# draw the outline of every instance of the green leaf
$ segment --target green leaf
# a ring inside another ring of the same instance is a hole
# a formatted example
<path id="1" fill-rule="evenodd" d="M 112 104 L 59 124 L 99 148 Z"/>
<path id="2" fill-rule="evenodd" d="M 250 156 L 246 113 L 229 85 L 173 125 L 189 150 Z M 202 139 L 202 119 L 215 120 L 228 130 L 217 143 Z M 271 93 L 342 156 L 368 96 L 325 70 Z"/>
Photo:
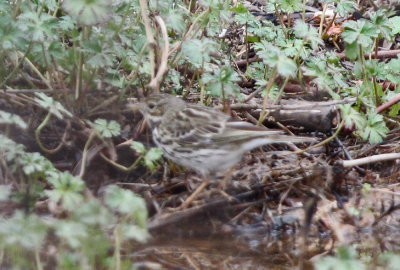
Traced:
<path id="1" fill-rule="evenodd" d="M 244 39 L 248 42 L 251 43 L 259 42 L 260 40 L 260 38 L 255 36 L 248 36 Z"/>
<path id="2" fill-rule="evenodd" d="M 262 41 L 263 42 L 257 43 L 254 45 L 258 55 L 262 58 L 264 63 L 272 68 L 276 67 L 279 74 L 284 77 L 295 77 L 297 69 L 297 67 L 294 61 L 284 55 L 281 50 L 274 46 L 270 43 Z"/>
<path id="3" fill-rule="evenodd" d="M 62 104 L 56 101 L 51 97 L 48 96 L 42 92 L 37 92 L 34 100 L 42 107 L 46 109 L 58 118 L 62 120 L 64 114 L 69 117 L 72 117 L 72 114 L 63 107 Z"/>
<path id="4" fill-rule="evenodd" d="M 396 16 L 388 19 L 388 23 L 390 26 L 392 34 L 395 35 L 400 33 L 400 16 Z"/>
<path id="5" fill-rule="evenodd" d="M 386 127 L 386 123 L 383 120 L 383 116 L 379 114 L 378 114 L 373 110 L 372 110 L 368 113 L 367 117 L 368 116 L 366 125 L 365 129 L 361 131 L 361 135 L 364 140 L 368 140 L 371 144 L 379 143 L 383 141 L 389 131 L 390 130 Z"/>
<path id="6" fill-rule="evenodd" d="M 129 190 L 123 189 L 115 185 L 109 185 L 105 190 L 105 203 L 113 210 L 119 213 L 129 216 L 133 216 L 137 212 L 142 212 L 146 213 L 146 219 L 147 217 L 147 213 L 145 201 L 140 197 Z"/>
<path id="7" fill-rule="evenodd" d="M 354 43 L 347 44 L 345 48 L 345 54 L 348 59 L 353 60 L 357 59 L 359 53 L 359 49 L 357 44 L 356 42 L 352 42 Z"/>
<path id="8" fill-rule="evenodd" d="M 286 57 L 280 57 L 278 62 L 277 69 L 278 73 L 282 76 L 285 77 L 295 77 L 297 69 L 297 66 L 294 61 Z"/>
<path id="9" fill-rule="evenodd" d="M 23 31 L 28 38 L 35 42 L 41 42 L 39 43 L 47 42 L 53 40 L 57 38 L 56 32 L 57 22 L 55 18 L 45 13 L 40 14 L 35 12 L 23 12 L 18 18 L 19 22 L 18 23 L 19 28 Z"/>
<path id="10" fill-rule="evenodd" d="M 120 131 L 121 129 L 119 124 L 115 121 L 114 120 L 108 121 L 104 119 L 97 119 L 93 125 L 92 123 L 93 128 L 97 131 L 100 136 L 106 138 L 111 138 L 111 137 L 120 135 Z"/>
<path id="11" fill-rule="evenodd" d="M 357 3 L 353 1 L 342 0 L 337 3 L 336 11 L 340 17 L 345 17 L 354 12 L 358 7 Z"/>
<path id="12" fill-rule="evenodd" d="M 160 149 L 156 148 L 152 148 L 145 154 L 144 158 L 145 166 L 151 169 L 153 169 L 155 166 L 155 162 L 159 160 L 162 157 L 163 153 Z"/>
<path id="13" fill-rule="evenodd" d="M 345 104 L 338 107 L 341 109 L 341 114 L 344 121 L 344 125 L 349 129 L 353 129 L 355 126 L 357 130 L 363 130 L 366 124 L 366 118 L 349 104 Z"/>
<path id="14" fill-rule="evenodd" d="M 390 107 L 389 116 L 393 117 L 397 117 L 395 116 L 399 115 L 400 111 L 400 104 L 397 104 L 393 105 Z"/>
<path id="15" fill-rule="evenodd" d="M 387 63 L 383 64 L 383 66 L 384 72 L 387 74 L 381 79 L 385 79 L 390 81 L 396 84 L 400 84 L 400 59 L 398 58 L 394 59 L 392 59 Z"/>
<path id="16" fill-rule="evenodd" d="M 302 0 L 280 0 L 282 1 L 277 1 L 278 5 L 283 12 L 291 13 L 295 12 L 300 11 L 303 9 Z"/>
<path id="17" fill-rule="evenodd" d="M 186 26 L 183 15 L 179 11 L 175 9 L 171 9 L 168 13 L 169 14 L 165 17 L 165 21 L 168 28 L 172 29 L 176 32 L 182 34 L 186 30 Z"/>
<path id="18" fill-rule="evenodd" d="M 0 202 L 4 202 L 8 200 L 11 194 L 12 188 L 12 186 L 10 185 L 0 185 Z"/>
<path id="19" fill-rule="evenodd" d="M 311 45 L 311 47 L 315 50 L 317 49 L 319 45 L 323 44 L 322 39 L 320 38 L 316 28 L 315 28 L 309 24 L 308 24 L 301 20 L 297 20 L 295 23 L 294 30 L 296 35 L 304 40 L 309 41 Z"/>
<path id="20" fill-rule="evenodd" d="M 15 24 L 11 15 L 11 11 L 6 11 L 1 14 L 0 19 L 0 48 L 7 50 L 11 50 L 25 47 L 27 41 L 26 41 L 24 32 L 21 30 L 19 25 Z"/>
<path id="21" fill-rule="evenodd" d="M 240 89 L 236 83 L 239 81 L 239 77 L 237 73 L 229 66 L 223 66 L 211 73 L 204 73 L 201 79 L 202 82 L 205 86 L 208 94 L 215 96 L 221 97 L 236 96 L 240 93 Z"/>
<path id="22" fill-rule="evenodd" d="M 205 38 L 201 40 L 197 39 L 193 39 L 188 41 L 183 44 L 182 48 L 182 52 L 185 57 L 194 67 L 198 68 L 202 67 L 205 62 L 209 62 L 211 59 L 211 53 L 216 52 L 217 44 L 213 41 L 211 39 Z"/>
<path id="23" fill-rule="evenodd" d="M 305 76 L 315 77 L 312 80 L 312 82 L 317 84 L 320 89 L 326 89 L 330 94 L 333 98 L 338 99 L 339 95 L 332 90 L 339 87 L 347 87 L 346 83 L 344 82 L 345 78 L 343 75 L 343 69 L 337 67 L 333 64 L 329 64 L 329 61 L 324 57 L 317 56 L 315 57 L 310 57 L 307 62 L 305 67 L 303 69 Z"/>
<path id="24" fill-rule="evenodd" d="M 116 49 L 112 48 L 113 42 L 105 40 L 98 38 L 100 39 L 92 39 L 84 42 L 82 47 L 82 51 L 86 53 L 87 57 L 87 64 L 94 68 L 102 68 L 111 67 L 115 60 L 115 51 Z"/>
<path id="25" fill-rule="evenodd" d="M 106 0 L 64 0 L 62 6 L 63 8 L 72 18 L 76 19 L 79 24 L 86 25 L 92 25 L 106 22 L 111 18 L 112 12 L 112 1 Z"/>
<path id="26" fill-rule="evenodd" d="M 125 225 L 121 225 L 122 232 L 125 239 L 132 239 L 142 243 L 146 242 L 150 236 L 147 230 L 143 228 L 130 224 L 123 224 Z"/>
<path id="27" fill-rule="evenodd" d="M 248 9 L 241 3 L 239 3 L 239 4 L 232 8 L 230 10 L 236 13 L 236 14 L 240 14 L 249 13 Z"/>
<path id="28" fill-rule="evenodd" d="M 60 17 L 58 23 L 60 28 L 65 31 L 71 31 L 77 27 L 74 20 L 69 16 L 65 15 L 67 16 L 64 16 Z"/>
<path id="29" fill-rule="evenodd" d="M 22 118 L 17 115 L 13 114 L 0 110 L 0 124 L 13 124 L 17 126 L 22 129 L 26 129 L 27 128 L 27 124 L 22 120 Z"/>
<path id="30" fill-rule="evenodd" d="M 83 201 L 83 196 L 81 193 L 84 189 L 85 186 L 83 181 L 81 179 L 77 178 L 66 172 L 61 173 L 53 174 L 46 179 L 52 184 L 54 188 L 53 190 L 46 190 L 45 193 L 49 198 L 50 202 L 55 205 L 61 202 L 61 206 L 65 209 L 70 211 L 73 210 L 80 205 Z"/>
<path id="31" fill-rule="evenodd" d="M 134 142 L 131 142 L 130 146 L 133 150 L 139 154 L 145 154 L 146 150 L 145 146 L 141 143 L 136 141 L 132 141 Z"/>
<path id="32" fill-rule="evenodd" d="M 322 258 L 318 260 L 314 263 L 316 270 L 330 270 L 334 269 L 341 270 L 367 270 L 366 266 L 359 260 L 356 257 L 356 251 L 351 247 L 339 247 L 337 251 L 336 257 L 331 256 L 327 256 Z"/>
<path id="33" fill-rule="evenodd" d="M 378 36 L 378 32 L 375 26 L 371 23 L 363 19 L 356 21 L 349 21 L 344 24 L 344 31 L 341 35 L 346 43 L 351 44 L 355 42 L 365 48 L 367 47 L 371 47 L 373 43 L 373 39 Z"/>
<path id="34" fill-rule="evenodd" d="M 47 170 L 49 170 L 53 167 L 49 160 L 48 160 L 38 153 L 25 153 L 20 157 L 19 162 L 22 167 L 25 174 L 28 175 L 35 173 L 41 173 Z"/>
<path id="35" fill-rule="evenodd" d="M 25 150 L 24 152 L 25 147 L 21 144 L 17 144 L 17 143 L 1 134 L 0 135 L 0 153 L 5 159 L 8 162 L 16 160 L 16 161 L 20 162 L 20 157 L 25 154 Z"/>
<path id="36" fill-rule="evenodd" d="M 76 220 L 87 225 L 92 226 L 98 225 L 102 227 L 105 227 L 113 225 L 116 223 L 116 216 L 112 215 L 108 208 L 103 205 L 97 198 L 93 197 L 87 199 L 82 203 L 80 207 L 76 207 L 76 208 L 72 210 L 73 218 Z"/>
<path id="37" fill-rule="evenodd" d="M 0 237 L 2 240 L 2 244 L 11 247 L 20 246 L 28 250 L 37 250 L 41 248 L 44 242 L 48 229 L 45 223 L 37 216 L 33 214 L 29 215 L 25 215 L 22 211 L 17 210 L 11 218 L 0 218 Z"/>
<path id="38" fill-rule="evenodd" d="M 55 234 L 62 240 L 70 246 L 70 247 L 75 249 L 81 247 L 84 241 L 89 235 L 87 225 L 86 227 L 83 223 L 70 220 L 61 220 L 56 224 L 55 229 Z"/>
<path id="39" fill-rule="evenodd" d="M 375 12 L 370 16 L 370 19 L 376 30 L 380 38 L 384 38 L 388 40 L 389 41 L 393 40 L 393 36 L 391 25 L 388 19 L 389 16 L 390 18 L 390 14 L 387 10 L 379 10 Z"/>
<path id="40" fill-rule="evenodd" d="M 380 262 L 383 266 L 385 270 L 397 270 L 399 265 L 400 265 L 400 256 L 399 254 L 395 254 L 388 252 L 390 253 L 384 253 L 379 255 L 379 264 Z"/>

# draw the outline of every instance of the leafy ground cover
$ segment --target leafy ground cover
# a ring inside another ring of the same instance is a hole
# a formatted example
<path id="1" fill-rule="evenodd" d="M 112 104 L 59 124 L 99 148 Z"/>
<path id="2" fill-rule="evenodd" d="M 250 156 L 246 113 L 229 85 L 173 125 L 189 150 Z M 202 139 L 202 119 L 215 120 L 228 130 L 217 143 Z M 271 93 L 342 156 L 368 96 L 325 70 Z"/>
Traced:
<path id="1" fill-rule="evenodd" d="M 400 63 L 398 58 L 399 8 L 396 2 L 339 0 L 310 2 L 297 0 L 275 1 L 63 0 L 0 0 L 0 212 L 0 262 L 3 269 L 292 269 L 399 269 L 399 231 L 398 200 L 399 158 Z M 319 138 L 320 143 L 303 152 L 290 146 L 270 146 L 246 155 L 240 165 L 230 172 L 228 182 L 222 179 L 189 204 L 181 205 L 203 181 L 196 174 L 187 172 L 162 158 L 162 152 L 153 145 L 140 115 L 125 108 L 127 103 L 155 92 L 165 92 L 180 96 L 188 101 L 216 107 L 242 120 Z"/>

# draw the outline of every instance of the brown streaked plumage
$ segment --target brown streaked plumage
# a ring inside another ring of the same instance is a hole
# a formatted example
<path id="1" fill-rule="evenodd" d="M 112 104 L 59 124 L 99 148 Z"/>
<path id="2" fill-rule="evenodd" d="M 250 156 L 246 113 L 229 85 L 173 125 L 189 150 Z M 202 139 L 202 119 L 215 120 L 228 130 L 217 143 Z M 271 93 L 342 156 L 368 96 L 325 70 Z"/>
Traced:
<path id="1" fill-rule="evenodd" d="M 166 94 L 157 94 L 146 98 L 144 102 L 132 105 L 142 112 L 152 131 L 153 140 L 169 159 L 176 163 L 205 175 L 229 169 L 238 163 L 244 153 L 263 145 L 273 143 L 290 143 L 313 142 L 314 138 L 283 135 L 281 131 L 271 130 L 242 121 L 238 121 L 219 111 L 208 107 L 188 103 L 176 97 Z"/>

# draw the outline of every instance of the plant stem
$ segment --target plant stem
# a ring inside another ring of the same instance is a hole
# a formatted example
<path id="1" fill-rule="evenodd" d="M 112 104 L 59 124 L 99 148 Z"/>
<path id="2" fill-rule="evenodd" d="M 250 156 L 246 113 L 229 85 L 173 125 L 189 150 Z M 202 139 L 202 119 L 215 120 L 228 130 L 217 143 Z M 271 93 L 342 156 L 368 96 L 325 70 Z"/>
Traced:
<path id="1" fill-rule="evenodd" d="M 326 4 L 323 5 L 323 10 L 322 12 L 320 24 L 319 29 L 319 35 L 322 39 L 323 28 L 323 24 L 325 19 L 325 15 L 328 5 Z"/>
<path id="2" fill-rule="evenodd" d="M 293 153 L 289 153 L 292 154 L 299 154 L 303 153 L 312 149 L 314 149 L 330 142 L 336 138 L 339 134 L 343 127 L 345 122 L 344 119 L 343 119 L 336 130 L 334 134 L 321 142 L 319 142 L 319 143 L 302 150 L 297 151 Z M 287 154 L 282 154 L 285 155 Z"/>
<path id="3" fill-rule="evenodd" d="M 143 19 L 143 23 L 145 27 L 145 29 L 147 40 L 149 47 L 149 53 L 151 72 L 151 78 L 152 80 L 155 76 L 156 72 L 156 68 L 155 47 L 156 44 L 152 30 L 150 21 L 149 17 L 147 13 L 149 9 L 148 8 L 147 1 L 145 0 L 139 0 L 142 19 Z"/>
<path id="4" fill-rule="evenodd" d="M 34 251 L 35 257 L 35 259 L 37 270 L 43 270 L 43 267 L 41 261 L 39 252 L 39 248 L 35 248 L 35 253 Z"/>
<path id="5" fill-rule="evenodd" d="M 288 38 L 287 28 L 286 27 L 283 21 L 282 15 L 280 11 L 278 11 L 277 4 L 274 4 L 276 16 L 277 16 L 283 32 L 286 38 Z"/>
<path id="6" fill-rule="evenodd" d="M 302 3 L 302 7 L 303 5 L 301 16 L 302 16 L 302 20 L 305 21 L 305 16 L 306 8 L 307 0 L 303 0 Z"/>
<path id="7" fill-rule="evenodd" d="M 75 88 L 75 97 L 76 101 L 78 99 L 80 95 L 80 91 L 82 86 L 83 65 L 84 55 L 82 51 L 82 46 L 83 42 L 85 39 L 85 33 L 87 28 L 88 27 L 84 26 L 82 32 L 80 41 L 79 45 L 78 58 L 78 67 L 76 75 Z"/>
<path id="8" fill-rule="evenodd" d="M 49 110 L 46 116 L 39 126 L 35 129 L 35 138 L 37 143 L 41 150 L 45 152 L 49 152 L 49 151 L 42 143 L 40 139 L 41 130 L 47 125 L 51 117 L 52 114 Z"/>
<path id="9" fill-rule="evenodd" d="M 22 56 L 20 60 L 18 61 L 17 62 L 14 68 L 6 77 L 0 84 L 0 88 L 2 88 L 6 82 L 7 82 L 9 78 L 11 78 L 14 74 L 19 68 L 19 67 L 22 62 L 27 57 L 25 56 L 29 53 L 32 46 L 32 42 L 30 42 L 28 47 L 26 51 Z M 0 55 L 1 58 L 3 58 L 3 55 Z"/>
<path id="10" fill-rule="evenodd" d="M 52 87 L 48 81 L 30 60 L 24 55 L 20 52 L 18 50 L 17 55 L 21 57 L 25 57 L 23 58 L 25 61 L 40 78 L 46 85 L 49 89 L 52 89 Z"/>
<path id="11" fill-rule="evenodd" d="M 85 172 L 86 162 L 88 151 L 90 145 L 93 140 L 96 136 L 96 132 L 94 131 L 93 130 L 90 134 L 88 139 L 86 143 L 85 144 L 82 155 L 81 169 L 79 174 L 78 177 L 81 178 L 82 178 Z"/>
<path id="12" fill-rule="evenodd" d="M 21 5 L 22 1 L 23 0 L 17 0 L 15 5 L 14 10 L 13 16 L 12 16 L 14 20 L 15 20 L 20 10 Z"/>
<path id="13" fill-rule="evenodd" d="M 121 255 L 120 251 L 121 247 L 121 241 L 120 237 L 121 231 L 120 233 L 120 228 L 119 224 L 115 227 L 114 231 L 115 243 L 114 253 L 115 265 L 115 270 L 120 270 L 121 268 Z"/>
<path id="14" fill-rule="evenodd" d="M 107 157 L 102 153 L 100 153 L 100 156 L 107 162 L 114 166 L 118 169 L 122 171 L 127 172 L 131 171 L 137 167 L 142 159 L 143 159 L 143 156 L 139 156 L 135 161 L 133 164 L 128 167 L 122 165 L 112 160 Z"/>
<path id="15" fill-rule="evenodd" d="M 380 104 L 378 91 L 377 86 L 377 84 L 376 78 L 374 75 L 372 79 L 372 80 L 374 92 L 375 101 L 375 105 L 377 108 Z"/>
<path id="16" fill-rule="evenodd" d="M 267 116 L 266 107 L 268 102 L 268 98 L 270 90 L 272 87 L 275 81 L 275 79 L 277 75 L 277 67 L 275 67 L 272 72 L 271 76 L 266 87 L 266 92 L 263 101 L 262 109 L 258 122 L 258 126 L 259 124 L 260 126 Z"/>

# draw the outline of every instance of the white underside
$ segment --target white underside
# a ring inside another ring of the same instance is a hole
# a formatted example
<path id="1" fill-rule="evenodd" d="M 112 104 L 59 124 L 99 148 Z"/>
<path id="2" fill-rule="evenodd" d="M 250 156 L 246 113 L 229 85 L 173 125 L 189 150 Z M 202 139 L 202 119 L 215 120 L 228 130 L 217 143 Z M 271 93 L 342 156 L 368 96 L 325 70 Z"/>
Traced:
<path id="1" fill-rule="evenodd" d="M 207 175 L 210 173 L 224 171 L 236 165 L 241 159 L 243 154 L 253 149 L 266 144 L 283 142 L 288 142 L 293 139 L 289 137 L 282 138 L 279 142 L 274 137 L 273 139 L 264 137 L 260 138 L 255 138 L 243 144 L 236 146 L 231 145 L 228 147 L 220 149 L 209 149 L 205 148 L 201 149 L 197 149 L 195 153 L 180 153 L 176 151 L 172 154 L 172 146 L 164 147 L 156 140 L 157 135 L 157 128 L 153 132 L 153 139 L 159 148 L 163 150 L 165 157 L 182 166 L 196 171 L 203 175 Z M 173 146 L 178 148 L 178 145 Z"/>

